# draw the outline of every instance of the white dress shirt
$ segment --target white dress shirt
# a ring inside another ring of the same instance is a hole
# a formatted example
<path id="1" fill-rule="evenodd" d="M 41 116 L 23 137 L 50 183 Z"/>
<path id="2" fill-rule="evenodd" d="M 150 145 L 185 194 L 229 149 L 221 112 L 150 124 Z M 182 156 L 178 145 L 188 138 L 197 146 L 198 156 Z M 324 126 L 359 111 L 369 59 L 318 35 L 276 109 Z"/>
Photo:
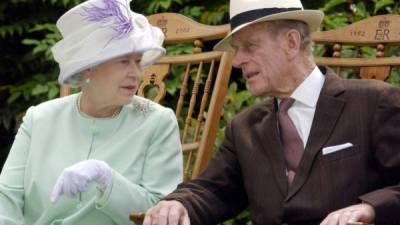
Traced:
<path id="1" fill-rule="evenodd" d="M 316 66 L 311 73 L 294 91 L 290 97 L 296 100 L 295 101 L 288 111 L 289 116 L 293 122 L 303 142 L 303 146 L 305 147 L 308 140 L 309 135 L 315 112 L 317 102 L 323 85 L 325 80 L 325 76 L 322 73 L 317 66 Z"/>

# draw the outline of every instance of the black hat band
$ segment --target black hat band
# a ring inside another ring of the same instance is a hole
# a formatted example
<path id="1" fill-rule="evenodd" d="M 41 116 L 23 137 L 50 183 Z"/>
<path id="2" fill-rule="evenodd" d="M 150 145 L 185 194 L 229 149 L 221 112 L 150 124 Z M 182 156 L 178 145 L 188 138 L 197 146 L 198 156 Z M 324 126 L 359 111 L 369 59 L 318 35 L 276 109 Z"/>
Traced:
<path id="1" fill-rule="evenodd" d="M 274 14 L 291 11 L 301 10 L 301 8 L 263 8 L 261 9 L 257 9 L 244 12 L 238 14 L 231 18 L 230 22 L 231 30 L 233 30 L 237 27 L 245 23 L 247 23 L 258 19 L 267 16 Z"/>

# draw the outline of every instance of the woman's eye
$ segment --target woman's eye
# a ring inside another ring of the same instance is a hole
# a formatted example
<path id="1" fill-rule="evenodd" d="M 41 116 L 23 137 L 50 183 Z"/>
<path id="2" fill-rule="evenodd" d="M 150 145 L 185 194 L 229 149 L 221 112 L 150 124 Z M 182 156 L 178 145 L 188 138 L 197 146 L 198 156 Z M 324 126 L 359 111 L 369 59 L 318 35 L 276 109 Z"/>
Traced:
<path id="1" fill-rule="evenodd" d="M 125 59 L 121 59 L 123 60 L 119 60 L 120 63 L 125 64 L 129 64 L 129 60 Z"/>

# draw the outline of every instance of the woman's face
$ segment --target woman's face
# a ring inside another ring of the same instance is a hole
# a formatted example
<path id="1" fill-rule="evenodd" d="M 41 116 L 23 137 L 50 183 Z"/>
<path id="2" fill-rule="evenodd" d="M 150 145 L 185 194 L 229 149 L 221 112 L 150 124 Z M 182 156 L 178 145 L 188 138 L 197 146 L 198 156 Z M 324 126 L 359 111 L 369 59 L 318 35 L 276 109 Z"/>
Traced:
<path id="1" fill-rule="evenodd" d="M 83 87 L 88 94 L 96 99 L 96 101 L 106 105 L 121 105 L 128 104 L 133 96 L 137 92 L 142 73 L 142 69 L 140 65 L 142 54 L 134 53 L 112 59 L 101 64 L 92 69 L 85 71 L 84 75 L 86 80 L 88 77 L 91 81 Z"/>

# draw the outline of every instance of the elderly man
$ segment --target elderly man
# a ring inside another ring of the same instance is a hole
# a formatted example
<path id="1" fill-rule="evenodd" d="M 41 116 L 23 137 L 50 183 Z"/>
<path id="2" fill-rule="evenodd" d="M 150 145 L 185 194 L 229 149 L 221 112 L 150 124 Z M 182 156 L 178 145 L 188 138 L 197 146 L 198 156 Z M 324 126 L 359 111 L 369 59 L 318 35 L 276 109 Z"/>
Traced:
<path id="1" fill-rule="evenodd" d="M 383 82 L 360 80 L 344 80 L 323 68 L 318 68 L 312 58 L 310 32 L 320 25 L 323 14 L 316 10 L 304 10 L 299 0 L 231 0 L 231 33 L 215 47 L 221 50 L 236 50 L 233 65 L 241 69 L 251 93 L 256 96 L 269 96 L 273 97 L 241 113 L 231 120 L 226 128 L 225 137 L 219 151 L 202 174 L 197 179 L 183 183 L 162 201 L 147 212 L 144 225 L 157 224 L 189 224 L 200 225 L 215 224 L 234 216 L 245 208 L 249 208 L 253 224 L 279 225 L 283 224 L 332 225 L 343 225 L 356 222 L 375 223 L 379 225 L 400 223 L 400 90 Z"/>

